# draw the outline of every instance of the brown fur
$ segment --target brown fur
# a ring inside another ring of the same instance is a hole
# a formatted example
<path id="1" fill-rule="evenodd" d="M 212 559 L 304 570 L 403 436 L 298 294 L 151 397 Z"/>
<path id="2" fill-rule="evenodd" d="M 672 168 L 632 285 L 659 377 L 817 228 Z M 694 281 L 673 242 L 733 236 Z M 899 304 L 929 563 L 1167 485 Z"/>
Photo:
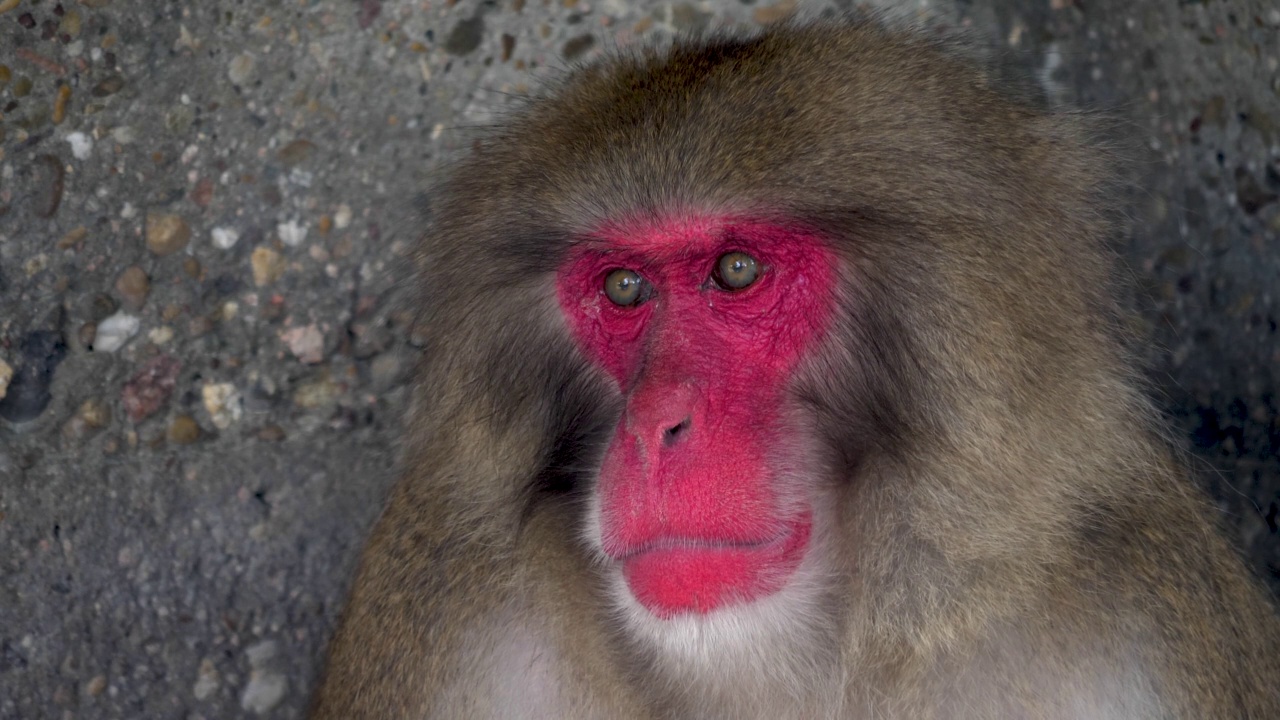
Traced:
<path id="1" fill-rule="evenodd" d="M 685 41 L 668 52 L 613 59 L 583 70 L 520 112 L 455 173 L 436 201 L 437 217 L 422 247 L 423 318 L 431 332 L 410 429 L 404 476 L 370 538 L 313 712 L 315 720 L 485 716 L 503 711 L 507 691 L 573 717 L 824 717 L 911 718 L 1084 717 L 1280 718 L 1280 629 L 1264 595 L 1214 529 L 1212 514 L 1168 448 L 1123 349 L 1104 240 L 1115 231 L 1106 208 L 1107 163 L 1080 118 L 1033 108 L 947 48 L 909 33 L 853 22 L 781 28 L 756 37 Z M 571 347 L 555 302 L 552 273 L 574 240 L 606 219 L 680 211 L 761 215 L 805 222 L 830 238 L 841 260 L 842 304 L 839 330 L 795 381 L 795 406 L 813 426 L 832 504 L 830 583 L 817 620 L 828 629 L 812 650 L 758 646 L 706 673 L 665 672 L 660 654 L 624 636 L 578 534 L 605 430 L 616 418 L 621 399 Z"/>

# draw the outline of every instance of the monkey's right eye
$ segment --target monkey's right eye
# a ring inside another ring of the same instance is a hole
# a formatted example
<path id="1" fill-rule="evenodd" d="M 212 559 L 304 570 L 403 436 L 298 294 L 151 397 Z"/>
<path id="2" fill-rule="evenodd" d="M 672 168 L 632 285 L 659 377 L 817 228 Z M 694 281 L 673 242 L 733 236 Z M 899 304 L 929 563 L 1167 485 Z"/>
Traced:
<path id="1" fill-rule="evenodd" d="M 606 277 L 604 283 L 604 290 L 610 301 L 619 306 L 630 306 L 645 299 L 647 285 L 639 274 L 631 270 L 621 268 L 611 271 Z"/>

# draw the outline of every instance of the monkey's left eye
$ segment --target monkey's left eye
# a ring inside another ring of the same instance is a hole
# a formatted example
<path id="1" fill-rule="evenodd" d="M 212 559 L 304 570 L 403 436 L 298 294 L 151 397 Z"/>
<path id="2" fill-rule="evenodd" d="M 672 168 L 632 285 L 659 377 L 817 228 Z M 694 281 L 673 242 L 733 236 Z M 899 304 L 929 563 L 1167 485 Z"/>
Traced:
<path id="1" fill-rule="evenodd" d="M 718 259 L 713 278 L 720 287 L 727 290 L 739 290 L 747 287 L 757 280 L 759 273 L 759 263 L 751 256 L 743 252 L 735 251 L 724 254 Z"/>
<path id="2" fill-rule="evenodd" d="M 639 274 L 631 270 L 621 268 L 611 271 L 606 277 L 604 283 L 605 293 L 612 302 L 619 306 L 630 306 L 647 298 L 647 284 Z"/>

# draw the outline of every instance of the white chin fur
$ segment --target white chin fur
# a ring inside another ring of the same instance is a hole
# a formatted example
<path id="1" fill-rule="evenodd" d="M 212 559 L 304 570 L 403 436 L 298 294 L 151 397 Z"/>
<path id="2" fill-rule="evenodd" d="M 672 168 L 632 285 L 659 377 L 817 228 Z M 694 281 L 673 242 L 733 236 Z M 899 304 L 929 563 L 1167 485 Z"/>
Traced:
<path id="1" fill-rule="evenodd" d="M 768 686 L 796 698 L 810 696 L 820 689 L 812 687 L 814 679 L 827 676 L 834 658 L 835 627 L 826 600 L 834 589 L 831 570 L 821 559 L 828 557 L 829 539 L 821 529 L 830 527 L 829 518 L 814 518 L 814 531 L 804 559 L 782 589 L 749 602 L 722 607 L 705 614 L 687 613 L 664 619 L 653 614 L 635 599 L 617 563 L 606 560 L 602 569 L 607 583 L 609 601 L 626 636 L 643 655 L 653 655 L 654 665 L 669 672 L 668 682 L 686 692 L 700 685 L 713 694 L 739 688 Z M 593 497 L 587 509 L 586 538 L 602 559 L 599 500 Z"/>
<path id="2" fill-rule="evenodd" d="M 810 552 L 784 587 L 777 592 L 740 604 L 724 606 L 705 614 L 687 613 L 668 618 L 659 618 L 638 602 L 625 581 L 619 568 L 611 567 L 606 570 L 611 598 L 625 625 L 637 639 L 651 643 L 662 653 L 684 663 L 715 666 L 725 661 L 726 656 L 758 655 L 771 658 L 786 645 L 795 644 L 797 636 L 810 636 L 815 622 L 822 614 L 818 601 L 825 593 L 825 585 L 812 560 L 814 554 Z"/>

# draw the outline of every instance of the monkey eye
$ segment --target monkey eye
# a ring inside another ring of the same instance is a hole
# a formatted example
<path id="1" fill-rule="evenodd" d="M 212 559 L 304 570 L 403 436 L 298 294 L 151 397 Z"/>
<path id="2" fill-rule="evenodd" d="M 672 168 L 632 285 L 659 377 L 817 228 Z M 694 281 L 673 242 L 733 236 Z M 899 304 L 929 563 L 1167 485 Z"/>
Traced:
<path id="1" fill-rule="evenodd" d="M 722 255 L 718 260 L 713 275 L 715 282 L 722 288 L 726 290 L 741 290 L 755 282 L 759 274 L 759 263 L 751 256 L 738 250 Z"/>
<path id="2" fill-rule="evenodd" d="M 604 279 L 604 290 L 610 301 L 619 306 L 629 306 L 647 299 L 649 293 L 648 285 L 640 275 L 634 271 L 623 268 L 612 270 Z"/>

